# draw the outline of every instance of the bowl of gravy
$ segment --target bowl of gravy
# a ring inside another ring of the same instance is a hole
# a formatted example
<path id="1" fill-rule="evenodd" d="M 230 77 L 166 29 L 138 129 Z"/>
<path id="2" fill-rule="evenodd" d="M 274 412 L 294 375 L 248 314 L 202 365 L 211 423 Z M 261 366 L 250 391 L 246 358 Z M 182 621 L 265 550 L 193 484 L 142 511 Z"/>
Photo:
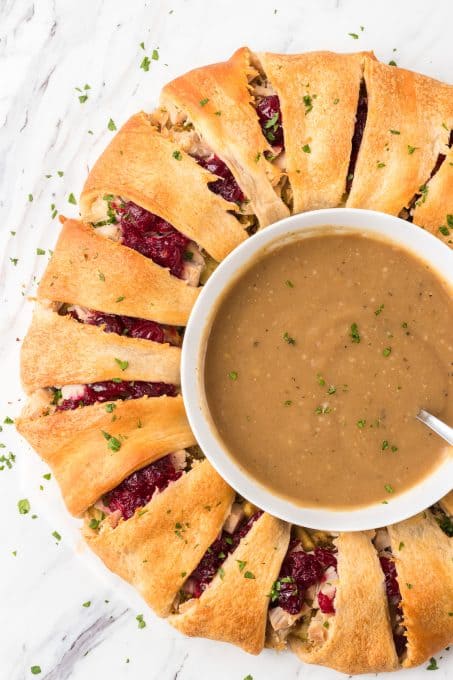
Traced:
<path id="1" fill-rule="evenodd" d="M 451 489 L 453 482 L 452 447 L 414 418 L 422 407 L 453 425 L 453 252 L 435 237 L 400 218 L 358 209 L 330 209 L 292 216 L 255 234 L 226 258 L 207 282 L 193 310 L 185 334 L 182 359 L 182 389 L 189 421 L 201 448 L 218 472 L 244 497 L 265 510 L 295 524 L 326 530 L 361 530 L 394 523 L 428 507 Z"/>

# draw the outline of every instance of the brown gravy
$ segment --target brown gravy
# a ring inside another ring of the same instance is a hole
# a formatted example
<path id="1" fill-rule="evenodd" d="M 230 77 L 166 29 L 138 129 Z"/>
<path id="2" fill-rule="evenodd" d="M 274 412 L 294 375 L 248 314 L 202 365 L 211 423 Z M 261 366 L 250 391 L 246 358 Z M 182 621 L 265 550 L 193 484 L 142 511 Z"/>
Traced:
<path id="1" fill-rule="evenodd" d="M 208 407 L 219 436 L 232 458 L 250 475 L 272 491 L 300 505 L 344 509 L 388 501 L 417 483 L 448 455 L 449 447 L 414 418 L 421 406 L 452 424 L 453 306 L 450 290 L 425 263 L 391 243 L 355 234 L 340 234 L 327 230 L 325 234 L 297 240 L 266 253 L 239 274 L 218 304 L 207 344 L 204 375 Z"/>

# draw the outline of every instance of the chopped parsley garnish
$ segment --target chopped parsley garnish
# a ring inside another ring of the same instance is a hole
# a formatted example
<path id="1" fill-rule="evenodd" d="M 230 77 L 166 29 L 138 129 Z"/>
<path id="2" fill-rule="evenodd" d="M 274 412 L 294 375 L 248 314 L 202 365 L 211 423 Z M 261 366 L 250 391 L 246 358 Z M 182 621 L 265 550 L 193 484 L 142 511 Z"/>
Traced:
<path id="1" fill-rule="evenodd" d="M 240 571 L 242 572 L 244 569 L 247 563 L 246 561 L 240 560 L 236 560 L 238 564 L 239 570 Z"/>
<path id="2" fill-rule="evenodd" d="M 105 280 L 105 276 L 99 269 L 98 272 L 98 278 L 102 281 L 104 282 Z"/>
<path id="3" fill-rule="evenodd" d="M 426 668 L 426 670 L 432 671 L 433 670 L 438 670 L 439 668 L 436 659 L 433 657 L 431 657 L 429 664 Z"/>
<path id="4" fill-rule="evenodd" d="M 304 144 L 302 148 L 303 152 L 306 153 L 310 154 L 311 152 L 311 148 L 309 144 Z"/>
<path id="5" fill-rule="evenodd" d="M 37 675 L 41 673 L 41 667 L 38 665 L 33 665 L 35 666 L 31 666 L 30 670 L 33 675 Z"/>
<path id="6" fill-rule="evenodd" d="M 265 124 L 265 129 L 269 129 L 274 127 L 277 123 L 278 122 L 279 114 L 277 111 Z"/>
<path id="7" fill-rule="evenodd" d="M 36 254 L 39 255 L 45 255 L 45 250 L 41 248 L 37 248 L 36 250 Z"/>
<path id="8" fill-rule="evenodd" d="M 262 153 L 258 152 L 255 157 L 255 163 L 258 163 L 259 159 L 260 161 L 261 154 Z"/>
<path id="9" fill-rule="evenodd" d="M 359 332 L 357 323 L 352 323 L 350 329 L 350 336 L 353 343 L 360 343 L 361 340 Z"/>
<path id="10" fill-rule="evenodd" d="M 384 489 L 390 494 L 394 493 L 394 491 L 393 487 L 388 483 L 384 485 Z"/>
<path id="11" fill-rule="evenodd" d="M 288 332 L 286 332 L 283 334 L 283 338 L 286 343 L 290 345 L 295 345 L 296 343 L 295 339 L 288 334 Z"/>
<path id="12" fill-rule="evenodd" d="M 61 536 L 58 531 L 54 531 L 53 533 L 52 531 L 52 536 L 58 541 L 59 541 L 61 540 Z"/>
<path id="13" fill-rule="evenodd" d="M 136 620 L 138 623 L 138 628 L 141 629 L 145 628 L 146 627 L 146 623 L 143 617 L 143 614 L 140 614 L 136 616 Z"/>
<path id="14" fill-rule="evenodd" d="M 97 530 L 99 527 L 101 520 L 98 520 L 94 518 L 92 518 L 89 523 L 89 528 L 94 529 L 92 530 Z"/>
<path id="15" fill-rule="evenodd" d="M 77 203 L 76 199 L 73 193 L 71 192 L 68 197 L 68 202 L 71 204 L 76 205 Z"/>
<path id="16" fill-rule="evenodd" d="M 384 357 L 388 357 L 391 353 L 392 352 L 392 348 L 390 346 L 385 348 L 384 349 L 382 353 Z"/>
<path id="17" fill-rule="evenodd" d="M 116 409 L 116 404 L 114 403 L 107 403 L 106 405 L 105 403 L 105 408 L 106 412 L 111 413 Z"/>
<path id="18" fill-rule="evenodd" d="M 30 509 L 30 504 L 28 499 L 22 499 L 18 501 L 18 509 L 20 514 L 24 515 L 29 513 Z"/>
<path id="19" fill-rule="evenodd" d="M 172 154 L 173 158 L 179 161 L 180 160 L 182 160 L 182 155 L 180 151 L 179 150 L 175 150 Z"/>
<path id="20" fill-rule="evenodd" d="M 104 431 L 101 431 L 103 436 L 107 441 L 108 448 L 113 451 L 116 452 L 121 449 L 121 441 L 117 438 Z"/>
<path id="21" fill-rule="evenodd" d="M 390 128 L 389 132 L 394 135 L 399 135 L 401 134 L 399 130 L 391 129 Z"/>
<path id="22" fill-rule="evenodd" d="M 319 372 L 317 375 L 317 381 L 320 386 L 325 386 L 326 383 L 325 380 Z"/>
<path id="23" fill-rule="evenodd" d="M 385 450 L 389 448 L 389 444 L 388 440 L 383 440 L 381 447 L 382 450 Z"/>
<path id="24" fill-rule="evenodd" d="M 361 419 L 356 422 L 358 429 L 363 429 L 365 427 L 366 423 L 366 419 Z"/>
<path id="25" fill-rule="evenodd" d="M 339 98 L 335 98 L 333 102 L 334 105 L 337 105 L 338 104 L 340 100 Z"/>
<path id="26" fill-rule="evenodd" d="M 378 161 L 377 164 L 377 168 L 379 168 L 379 169 L 384 167 L 387 165 L 384 162 L 380 161 Z"/>
<path id="27" fill-rule="evenodd" d="M 374 314 L 377 316 L 380 315 L 384 308 L 384 304 L 382 304 L 375 310 Z"/>
<path id="28" fill-rule="evenodd" d="M 416 202 L 415 205 L 418 206 L 422 204 L 426 201 L 429 189 L 428 185 L 424 184 L 419 187 L 420 197 Z"/>
<path id="29" fill-rule="evenodd" d="M 117 129 L 116 125 L 112 118 L 110 118 L 107 126 L 110 131 L 116 131 Z"/>
<path id="30" fill-rule="evenodd" d="M 48 482 L 51 478 L 51 473 L 45 473 L 43 476 L 43 478 L 47 480 Z"/>
<path id="31" fill-rule="evenodd" d="M 306 115 L 313 109 L 312 98 L 309 94 L 305 94 L 303 98 L 303 102 L 305 106 L 305 115 Z"/>
<path id="32" fill-rule="evenodd" d="M 151 56 L 152 60 L 159 60 L 159 56 L 158 49 L 153 49 L 152 54 Z"/>
<path id="33" fill-rule="evenodd" d="M 238 377 L 238 373 L 235 371 L 230 371 L 228 374 L 229 379 L 233 381 L 236 381 Z"/>
<path id="34" fill-rule="evenodd" d="M 141 65 L 140 63 L 140 68 L 147 72 L 149 71 L 150 63 L 151 63 L 149 57 L 145 55 L 142 60 Z"/>
<path id="35" fill-rule="evenodd" d="M 294 403 L 293 402 L 292 400 L 287 400 L 285 401 L 284 402 L 284 406 L 290 406 Z"/>
<path id="36" fill-rule="evenodd" d="M 331 385 L 328 387 L 327 394 L 332 395 L 336 393 L 336 387 L 333 385 Z"/>
<path id="37" fill-rule="evenodd" d="M 125 298 L 125 296 L 118 296 L 120 297 L 116 298 L 115 302 L 117 303 L 122 302 Z"/>
<path id="38" fill-rule="evenodd" d="M 408 153 L 410 155 L 411 155 L 419 148 L 414 146 L 408 145 L 407 145 Z"/>
<path id="39" fill-rule="evenodd" d="M 33 202 L 33 196 L 30 192 L 30 194 L 28 194 L 28 200 L 29 202 Z"/>
<path id="40" fill-rule="evenodd" d="M 14 422 L 14 420 L 8 416 L 6 416 L 4 420 L 4 424 L 13 424 Z"/>
<path id="41" fill-rule="evenodd" d="M 201 99 L 199 103 L 201 107 L 203 107 L 209 102 L 209 98 L 204 98 L 202 99 Z"/>
<path id="42" fill-rule="evenodd" d="M 244 578 L 249 579 L 255 579 L 255 575 L 251 572 L 250 571 L 246 571 L 244 574 Z"/>
<path id="43" fill-rule="evenodd" d="M 349 36 L 356 40 L 359 39 L 359 35 L 356 33 L 348 33 Z"/>
<path id="44" fill-rule="evenodd" d="M 217 571 L 218 574 L 221 580 L 225 579 L 224 578 L 225 572 L 223 567 L 221 566 L 220 566 Z"/>
<path id="45" fill-rule="evenodd" d="M 290 280 L 286 280 L 285 283 L 286 286 L 290 288 L 294 288 L 294 283 Z"/>
<path id="46" fill-rule="evenodd" d="M 115 361 L 121 369 L 123 371 L 127 369 L 129 365 L 129 362 L 126 360 L 124 361 L 118 358 L 115 358 Z"/>
<path id="47" fill-rule="evenodd" d="M 404 547 L 404 542 L 401 541 L 399 544 L 398 549 L 399 551 L 403 549 Z"/>
<path id="48" fill-rule="evenodd" d="M 331 408 L 329 406 L 325 405 L 320 405 L 316 407 L 315 412 L 318 415 L 322 415 L 327 414 L 331 412 Z"/>
<path id="49" fill-rule="evenodd" d="M 185 261 L 192 261 L 193 259 L 193 252 L 191 251 L 186 251 L 183 253 L 183 257 Z"/>
<path id="50" fill-rule="evenodd" d="M 91 606 L 91 601 L 87 601 L 82 604 L 83 607 L 87 608 Z"/>
<path id="51" fill-rule="evenodd" d="M 387 63 L 391 66 L 395 66 L 396 68 L 397 64 L 395 60 L 391 60 Z"/>

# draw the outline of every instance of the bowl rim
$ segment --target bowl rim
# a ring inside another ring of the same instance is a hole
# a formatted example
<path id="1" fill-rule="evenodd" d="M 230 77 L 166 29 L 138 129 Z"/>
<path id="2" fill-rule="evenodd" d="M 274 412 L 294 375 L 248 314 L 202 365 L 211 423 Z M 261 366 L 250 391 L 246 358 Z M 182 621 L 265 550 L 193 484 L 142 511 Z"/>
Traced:
<path id="1" fill-rule="evenodd" d="M 197 441 L 206 457 L 221 476 L 243 497 L 274 516 L 294 524 L 327 531 L 359 531 L 389 525 L 414 515 L 430 506 L 451 490 L 453 475 L 453 456 L 449 456 L 419 483 L 385 502 L 344 510 L 299 506 L 271 491 L 244 471 L 227 452 L 215 431 L 204 394 L 204 350 L 219 296 L 238 274 L 258 253 L 281 242 L 286 237 L 294 238 L 298 235 L 312 235 L 330 225 L 336 231 L 370 234 L 400 246 L 427 263 L 453 289 L 453 251 L 439 239 L 416 225 L 385 213 L 355 208 L 330 208 L 293 215 L 265 228 L 243 242 L 220 263 L 203 288 L 193 308 L 185 331 L 181 360 L 181 387 L 188 420 Z"/>

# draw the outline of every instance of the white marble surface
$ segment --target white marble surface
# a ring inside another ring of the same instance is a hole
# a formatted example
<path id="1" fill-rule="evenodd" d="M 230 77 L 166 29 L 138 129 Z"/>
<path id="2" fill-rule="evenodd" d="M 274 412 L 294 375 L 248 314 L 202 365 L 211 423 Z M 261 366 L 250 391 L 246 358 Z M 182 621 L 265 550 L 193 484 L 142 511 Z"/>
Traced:
<path id="1" fill-rule="evenodd" d="M 154 107 L 161 84 L 191 67 L 226 57 L 239 45 L 285 52 L 325 48 L 339 50 L 374 49 L 379 57 L 451 82 L 453 57 L 451 0 L 384 0 L 374 3 L 357 0 L 215 0 L 153 0 L 0 0 L 0 152 L 1 266 L 0 291 L 2 379 L 0 401 L 0 422 L 19 413 L 23 399 L 18 384 L 18 350 L 30 317 L 31 305 L 28 301 L 49 257 L 37 254 L 37 248 L 52 249 L 59 229 L 57 218 L 52 219 L 51 204 L 66 215 L 77 215 L 77 207 L 67 202 L 71 192 L 78 196 L 88 169 L 112 135 L 106 126 L 111 117 L 118 126 L 133 112 Z M 75 525 L 65 513 L 55 482 L 43 479 L 46 468 L 15 433 L 12 425 L 3 423 L 0 441 L 5 445 L 0 454 L 17 456 L 13 467 L 0 472 L 0 680 L 13 680 L 31 677 L 31 666 L 39 665 L 46 680 L 85 680 L 101 676 L 114 680 L 145 677 L 149 680 L 240 680 L 251 674 L 255 680 L 278 677 L 322 680 L 339 676 L 334 672 L 303 666 L 294 657 L 266 652 L 257 659 L 219 643 L 185 639 L 152 614 L 136 594 L 104 571 L 82 546 Z M 436 678 L 445 680 L 453 675 L 453 656 L 441 653 Z M 139 68 L 144 54 L 149 55 L 158 48 L 159 59 L 151 62 L 149 73 Z M 18 514 L 17 501 L 28 497 L 32 508 L 28 515 Z M 76 88 L 89 84 L 88 101 L 80 104 Z M 401 675 L 411 680 L 425 678 L 425 667 Z M 139 630 L 135 616 L 143 612 L 147 627 Z M 60 542 L 51 535 L 55 531 L 62 535 Z M 357 41 L 347 34 L 358 33 Z"/>

